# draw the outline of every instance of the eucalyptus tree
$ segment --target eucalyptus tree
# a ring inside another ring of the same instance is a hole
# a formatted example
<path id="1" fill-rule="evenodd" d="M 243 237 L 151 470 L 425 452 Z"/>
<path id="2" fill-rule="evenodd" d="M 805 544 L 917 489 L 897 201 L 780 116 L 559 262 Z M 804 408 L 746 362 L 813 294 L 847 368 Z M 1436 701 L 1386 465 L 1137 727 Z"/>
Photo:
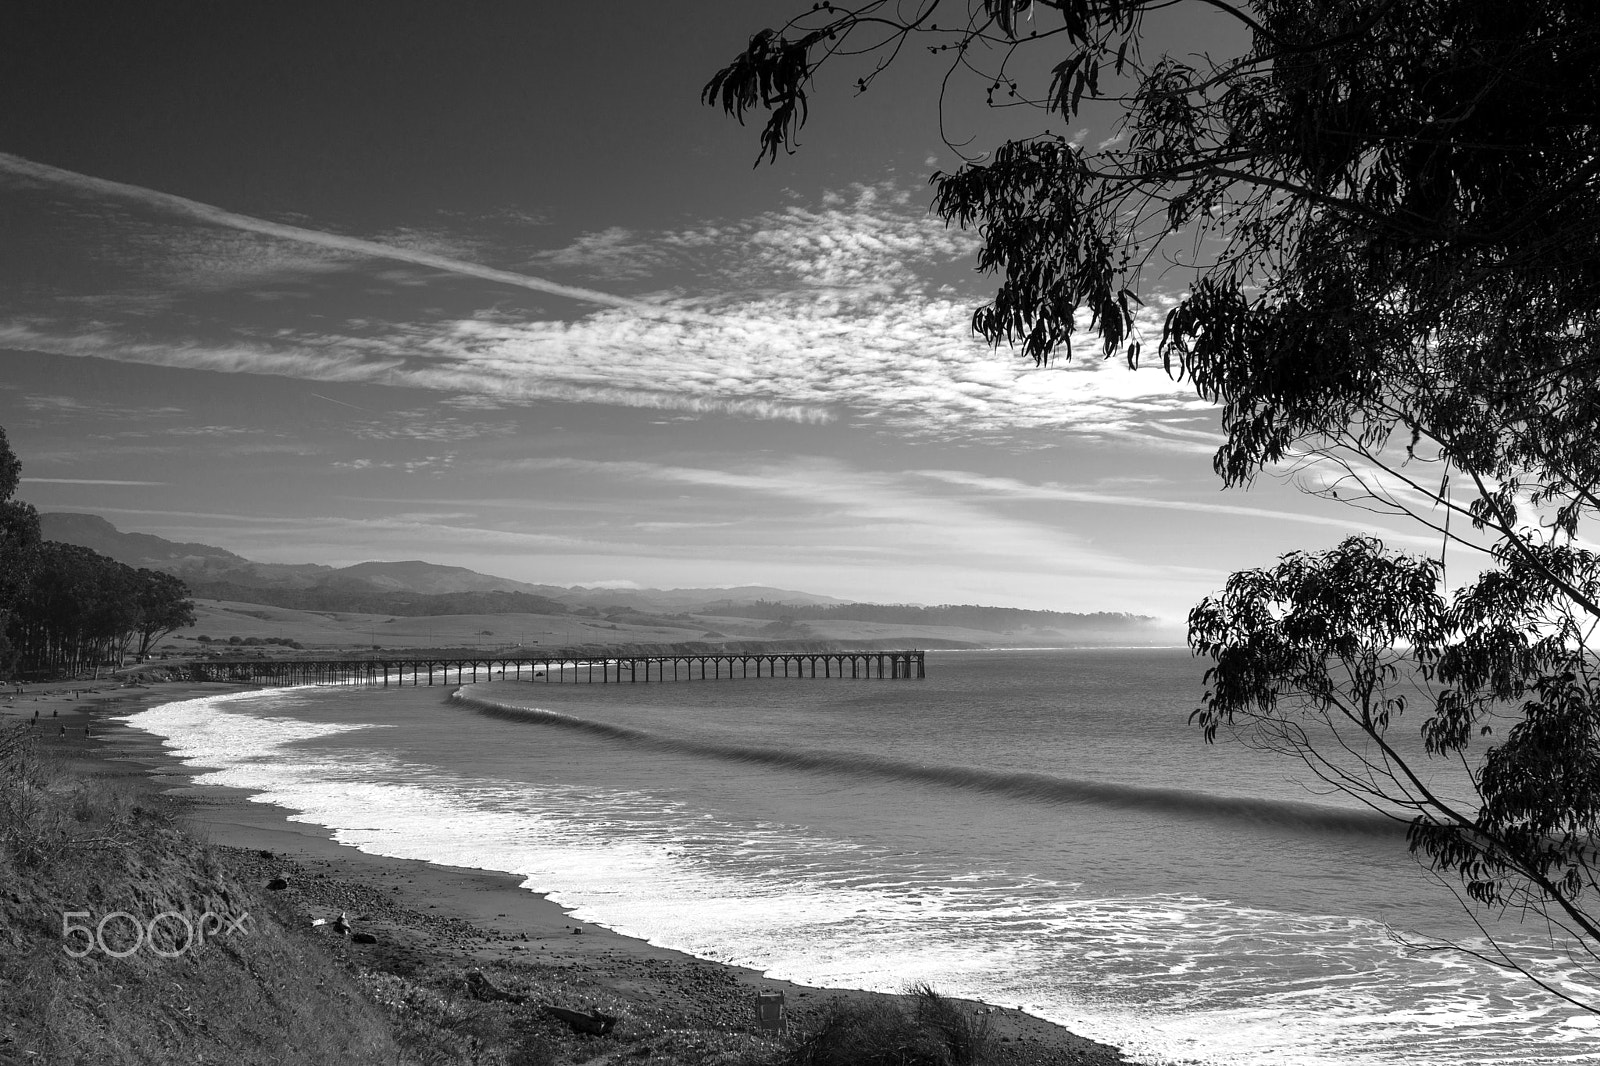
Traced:
<path id="1" fill-rule="evenodd" d="M 121 660 L 132 638 L 137 617 L 135 570 L 83 546 L 45 540 L 37 547 L 28 581 L 10 621 L 9 633 L 22 667 L 28 671 L 58 676 L 96 670 L 108 660 Z"/>
<path id="2" fill-rule="evenodd" d="M 0 677 L 10 668 L 15 655 L 6 634 L 9 617 L 18 597 L 27 584 L 33 553 L 40 540 L 40 531 L 37 513 L 31 505 L 13 498 L 20 481 L 21 464 L 9 445 L 4 429 L 0 427 Z"/>
<path id="3" fill-rule="evenodd" d="M 12 498 L 20 482 L 21 464 L 0 427 L 0 671 L 19 665 L 30 671 L 68 673 L 94 666 L 107 659 L 120 663 L 131 652 L 142 656 L 162 637 L 194 622 L 194 607 L 187 585 L 175 576 L 150 569 L 136 569 L 80 546 L 42 541 L 37 511 L 29 504 Z"/>
<path id="4" fill-rule="evenodd" d="M 141 567 L 134 574 L 134 610 L 132 635 L 138 640 L 133 653 L 141 657 L 149 654 L 154 644 L 177 629 L 193 625 L 196 619 L 193 601 L 187 584 L 174 575 Z"/>
<path id="5" fill-rule="evenodd" d="M 974 331 L 1043 365 L 1087 329 L 1108 357 L 1158 364 L 1222 408 L 1216 471 L 1229 486 L 1311 459 L 1324 471 L 1312 490 L 1412 518 L 1438 534 L 1440 558 L 1404 557 L 1365 537 L 1234 576 L 1190 615 L 1191 646 L 1212 661 L 1197 722 L 1208 740 L 1227 730 L 1296 755 L 1337 787 L 1409 823 L 1411 850 L 1481 907 L 1533 909 L 1590 953 L 1600 948 L 1594 842 L 1600 822 L 1600 684 L 1590 646 L 1600 615 L 1600 559 L 1584 541 L 1600 507 L 1600 120 L 1600 6 L 1581 0 L 868 0 L 850 5 L 814 4 L 781 28 L 761 30 L 705 87 L 702 99 L 738 118 L 760 117 L 758 163 L 794 150 L 818 80 L 834 76 L 864 93 L 909 65 L 935 64 L 940 109 L 968 90 L 998 109 L 1035 108 L 1021 134 L 974 146 L 964 166 L 932 175 L 932 210 L 980 236 L 977 267 L 997 280 L 993 298 L 972 313 Z M 1219 55 L 1157 50 L 1199 12 L 1231 23 L 1239 46 Z M 1445 545 L 1478 554 L 1452 597 L 1442 585 Z M 1430 784 L 1435 759 L 1458 764 L 1469 795 L 1447 795 Z M 1158 295 L 1171 303 L 1158 330 L 1140 330 L 1139 310 Z"/>

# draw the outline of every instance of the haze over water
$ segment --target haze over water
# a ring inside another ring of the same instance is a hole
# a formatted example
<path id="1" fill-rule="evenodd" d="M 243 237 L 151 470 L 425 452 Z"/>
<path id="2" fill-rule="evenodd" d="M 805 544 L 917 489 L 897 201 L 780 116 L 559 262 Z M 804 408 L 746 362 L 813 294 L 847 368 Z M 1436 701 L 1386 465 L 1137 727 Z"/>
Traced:
<path id="1" fill-rule="evenodd" d="M 1230 744 L 1207 747 L 1184 721 L 1201 693 L 1200 665 L 1183 650 L 931 653 L 927 681 L 759 680 L 600 686 L 501 682 L 451 689 L 297 689 L 188 701 L 132 716 L 215 782 L 248 789 L 368 852 L 516 872 L 585 919 L 699 955 L 806 982 L 896 990 L 911 980 L 1049 1017 L 1154 1062 L 1403 1064 L 1583 1061 L 1600 1058 L 1600 1033 L 1534 987 L 1457 953 L 1411 952 L 1392 935 L 1477 936 L 1452 899 L 1407 857 L 1401 830 L 1339 798 L 1309 792 L 1287 761 Z"/>

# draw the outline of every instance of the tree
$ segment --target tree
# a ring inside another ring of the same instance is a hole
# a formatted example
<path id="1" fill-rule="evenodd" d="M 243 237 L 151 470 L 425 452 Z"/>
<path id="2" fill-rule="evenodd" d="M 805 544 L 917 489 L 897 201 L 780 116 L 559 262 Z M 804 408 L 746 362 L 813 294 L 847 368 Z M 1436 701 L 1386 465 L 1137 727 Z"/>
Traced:
<path id="1" fill-rule="evenodd" d="M 1085 328 L 1135 367 L 1147 352 L 1222 409 L 1216 471 L 1229 486 L 1307 457 L 1333 467 L 1321 492 L 1410 517 L 1439 533 L 1441 559 L 1405 558 L 1366 538 L 1234 576 L 1190 615 L 1191 647 L 1212 660 L 1198 723 L 1209 741 L 1225 729 L 1299 756 L 1334 785 L 1410 822 L 1410 848 L 1436 870 L 1457 877 L 1475 906 L 1534 908 L 1593 952 L 1600 948 L 1593 842 L 1600 833 L 1600 683 L 1590 642 L 1600 617 L 1600 558 L 1582 544 L 1600 509 L 1600 380 L 1600 8 L 1585 0 L 957 0 L 867 1 L 848 9 L 821 2 L 780 30 L 763 30 L 705 86 L 703 99 L 740 119 L 763 112 L 758 161 L 794 150 L 815 78 L 843 65 L 861 93 L 898 66 L 926 55 L 942 66 L 941 107 L 967 77 L 995 108 L 1038 107 L 1037 129 L 933 179 L 933 208 L 946 222 L 979 231 L 978 269 L 999 276 L 995 297 L 972 314 L 975 332 L 1045 364 Z M 1240 28 L 1241 48 L 1218 58 L 1145 53 L 1160 23 L 1197 9 L 1224 14 Z M 1444 544 L 1478 553 L 1479 573 L 1448 598 L 1442 590 Z M 1460 764 L 1468 797 L 1433 794 L 1422 771 L 1435 760 Z M 1119 134 L 1090 149 L 1073 130 L 1115 109 Z M 1140 332 L 1139 309 L 1158 294 L 1173 301 L 1156 338 Z M 1404 740 L 1419 711 L 1420 751 Z"/>
<path id="2" fill-rule="evenodd" d="M 1226 729 L 1252 744 L 1300 758 L 1318 777 L 1386 814 L 1408 820 L 1410 848 L 1439 870 L 1458 872 L 1467 902 L 1497 911 L 1533 912 L 1545 917 L 1591 968 L 1600 965 L 1600 917 L 1592 909 L 1597 886 L 1594 829 L 1600 822 L 1600 700 L 1588 635 L 1594 621 L 1575 609 L 1546 571 L 1577 572 L 1586 595 L 1600 594 L 1600 563 L 1593 556 L 1537 566 L 1514 552 L 1448 602 L 1439 592 L 1441 562 L 1386 551 L 1374 537 L 1353 537 L 1325 553 L 1288 555 L 1275 567 L 1238 573 L 1190 613 L 1190 642 L 1197 653 L 1213 658 L 1204 704 L 1192 717 L 1210 741 Z M 1560 998 L 1591 1011 L 1598 1007 L 1565 984 L 1557 985 L 1491 939 L 1486 959 L 1522 972 Z M 1427 714 L 1410 738 L 1399 728 L 1411 699 L 1421 695 Z M 1457 764 L 1460 772 L 1440 774 L 1433 760 Z"/>
<path id="3" fill-rule="evenodd" d="M 9 625 L 22 667 L 31 671 L 60 675 L 98 668 L 106 659 L 121 659 L 132 636 L 136 616 L 134 606 L 135 585 L 133 569 L 82 546 L 45 541 L 35 551 L 35 565 Z"/>
<path id="4" fill-rule="evenodd" d="M 143 568 L 136 571 L 135 618 L 135 632 L 138 638 L 136 654 L 141 657 L 148 654 L 152 645 L 168 634 L 178 629 L 195 624 L 196 618 L 188 587 L 182 580 L 170 574 Z"/>
<path id="5" fill-rule="evenodd" d="M 182 580 L 152 570 L 138 570 L 82 546 L 46 541 L 35 549 L 32 567 L 7 630 L 22 668 L 30 671 L 56 675 L 77 673 L 110 662 L 120 665 L 132 650 L 144 655 L 152 644 L 171 630 L 194 623 L 193 603 Z"/>
<path id="6" fill-rule="evenodd" d="M 9 672 L 16 656 L 6 636 L 7 623 L 18 597 L 27 583 L 34 553 L 40 541 L 40 530 L 37 512 L 30 504 L 12 499 L 20 481 L 21 463 L 10 448 L 4 429 L 0 427 L 0 673 Z"/>
<path id="7" fill-rule="evenodd" d="M 153 643 L 177 628 L 194 624 L 193 604 L 187 586 L 177 577 L 146 569 L 138 570 L 82 547 L 41 540 L 38 514 L 31 505 L 11 499 L 20 481 L 20 464 L 0 427 L 0 671 L 19 665 L 26 670 L 59 674 L 73 672 L 112 659 L 120 664 L 138 639 L 137 654 L 146 654 Z"/>

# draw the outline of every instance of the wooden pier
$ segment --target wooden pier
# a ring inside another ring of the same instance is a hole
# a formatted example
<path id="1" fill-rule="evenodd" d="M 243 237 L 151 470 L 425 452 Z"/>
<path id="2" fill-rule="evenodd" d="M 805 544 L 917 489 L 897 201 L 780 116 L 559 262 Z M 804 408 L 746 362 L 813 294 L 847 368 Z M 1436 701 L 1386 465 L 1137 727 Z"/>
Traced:
<path id="1" fill-rule="evenodd" d="M 637 683 L 764 678 L 924 679 L 926 675 L 923 650 L 782 653 L 696 654 L 641 656 L 522 656 L 331 659 L 284 659 L 198 660 L 189 665 L 192 682 L 220 681 L 272 686 L 310 685 L 413 686 L 499 680 L 519 680 L 540 683 Z"/>

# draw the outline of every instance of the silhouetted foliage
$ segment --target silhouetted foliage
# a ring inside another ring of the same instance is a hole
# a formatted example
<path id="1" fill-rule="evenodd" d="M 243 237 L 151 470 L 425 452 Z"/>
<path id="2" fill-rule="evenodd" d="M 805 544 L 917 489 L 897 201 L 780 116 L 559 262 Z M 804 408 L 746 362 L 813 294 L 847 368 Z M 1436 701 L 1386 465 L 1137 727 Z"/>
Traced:
<path id="1" fill-rule="evenodd" d="M 10 636 L 18 651 L 20 665 L 25 671 L 64 674 L 89 669 L 118 656 L 116 646 L 134 631 L 132 569 L 79 546 L 45 541 L 36 552 L 36 564 L 10 624 Z"/>
<path id="2" fill-rule="evenodd" d="M 196 619 L 193 602 L 186 584 L 176 576 L 144 568 L 136 570 L 137 582 L 135 587 L 136 633 L 139 641 L 134 653 L 141 656 L 148 654 L 154 643 L 175 630 L 195 624 Z"/>
<path id="3" fill-rule="evenodd" d="M 999 277 L 995 298 L 972 315 L 976 332 L 1045 364 L 1085 328 L 1134 366 L 1152 346 L 1161 365 L 1222 407 L 1217 473 L 1233 485 L 1287 462 L 1318 465 L 1313 491 L 1412 518 L 1439 536 L 1439 559 L 1406 558 L 1365 539 L 1235 576 L 1191 615 L 1191 646 L 1214 661 L 1197 724 L 1295 753 L 1337 786 L 1411 822 L 1411 848 L 1436 869 L 1458 875 L 1468 899 L 1489 907 L 1528 906 L 1596 951 L 1592 844 L 1600 831 L 1600 724 L 1591 633 L 1600 621 L 1600 558 L 1581 542 L 1600 505 L 1600 13 L 1589 0 L 1423 0 L 925 0 L 911 5 L 874 0 L 849 9 L 817 4 L 780 31 L 764 31 L 705 87 L 704 100 L 740 118 L 762 111 L 761 158 L 793 150 L 814 78 L 851 63 L 858 91 L 920 53 L 945 67 L 941 102 L 971 74 L 994 107 L 1038 106 L 1038 129 L 933 180 L 936 214 L 981 236 L 978 268 Z M 1242 41 L 1233 55 L 1145 54 L 1155 22 L 1202 10 L 1231 17 Z M 1477 555 L 1466 584 L 1443 594 L 1445 547 Z M 1430 794 L 1422 784 L 1437 763 L 1460 765 L 1459 795 Z M 1165 305 L 1158 338 L 1140 333 L 1140 306 Z M 1116 111 L 1117 137 L 1067 135 Z M 1574 984 L 1549 989 L 1594 1011 L 1600 1004 Z"/>
<path id="4" fill-rule="evenodd" d="M 145 654 L 155 639 L 194 621 L 193 604 L 183 583 L 170 575 L 133 568 L 81 546 L 46 541 L 36 547 L 29 578 L 9 622 L 8 633 L 16 652 L 19 668 L 26 672 L 64 675 L 95 669 L 107 663 L 120 665 L 130 653 Z"/>
<path id="5" fill-rule="evenodd" d="M 15 654 L 7 636 L 8 621 L 17 598 L 28 581 L 34 553 L 40 541 L 38 514 L 30 504 L 12 499 L 20 481 L 21 463 L 10 447 L 4 429 L 0 427 L 0 673 L 8 672 L 14 662 Z"/>
<path id="6" fill-rule="evenodd" d="M 171 575 L 133 568 L 85 548 L 54 542 L 40 542 L 38 515 L 31 505 L 9 499 L 20 481 L 20 464 L 0 429 L 0 669 L 49 674 L 67 674 L 123 660 L 138 640 L 137 652 L 144 655 L 156 639 L 194 621 L 193 606 L 184 583 Z"/>
<path id="7" fill-rule="evenodd" d="M 1289 555 L 1273 568 L 1235 573 L 1221 593 L 1202 602 L 1189 616 L 1194 651 L 1212 658 L 1203 706 L 1192 715 L 1209 740 L 1228 730 L 1250 743 L 1300 757 L 1323 779 L 1386 814 L 1408 821 L 1411 848 L 1438 869 L 1458 872 L 1468 899 L 1490 908 L 1540 911 L 1595 958 L 1600 925 L 1589 908 L 1599 886 L 1593 833 L 1600 822 L 1600 727 L 1594 657 L 1585 640 L 1593 620 L 1571 610 L 1546 571 L 1556 568 L 1590 595 L 1600 593 L 1600 558 L 1563 546 L 1541 546 L 1542 566 L 1516 554 L 1448 601 L 1440 592 L 1441 563 L 1384 550 L 1374 538 L 1355 537 L 1324 553 Z M 1400 728 L 1411 703 L 1423 716 L 1418 729 Z M 1545 986 L 1563 998 L 1590 1007 L 1571 987 Z M 1454 775 L 1422 764 L 1431 758 L 1456 764 Z M 1521 969 L 1526 960 L 1498 958 Z"/>

